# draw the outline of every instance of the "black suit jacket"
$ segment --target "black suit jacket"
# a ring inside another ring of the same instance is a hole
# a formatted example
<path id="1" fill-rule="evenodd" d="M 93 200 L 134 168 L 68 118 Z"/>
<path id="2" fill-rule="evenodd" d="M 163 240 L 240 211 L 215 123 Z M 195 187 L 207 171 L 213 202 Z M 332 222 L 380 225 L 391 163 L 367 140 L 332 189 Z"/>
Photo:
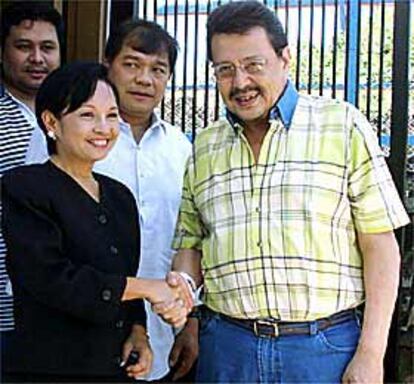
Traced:
<path id="1" fill-rule="evenodd" d="M 139 258 L 139 228 L 135 201 L 129 190 L 121 184 L 107 177 L 95 174 L 100 190 L 100 203 L 95 202 L 77 182 L 50 162 L 43 164 L 15 168 L 3 176 L 1 193 L 3 208 L 2 224 L 7 248 L 6 266 L 13 286 L 16 327 L 10 349 L 5 357 L 10 371 L 58 374 L 97 375 L 112 375 L 118 373 L 122 346 L 131 329 L 133 323 L 145 324 L 145 311 L 142 299 L 124 303 L 120 302 L 126 283 L 126 276 L 136 276 Z"/>

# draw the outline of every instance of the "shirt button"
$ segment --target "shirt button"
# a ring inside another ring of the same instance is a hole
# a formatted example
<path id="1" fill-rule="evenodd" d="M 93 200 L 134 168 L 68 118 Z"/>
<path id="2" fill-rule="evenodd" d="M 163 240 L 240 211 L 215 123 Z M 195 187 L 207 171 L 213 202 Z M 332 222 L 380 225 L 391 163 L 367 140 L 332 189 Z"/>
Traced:
<path id="1" fill-rule="evenodd" d="M 111 300 L 112 294 L 111 290 L 107 289 L 104 289 L 101 294 L 102 300 L 107 302 Z"/>
<path id="2" fill-rule="evenodd" d="M 263 242 L 259 241 L 258 240 L 257 245 L 260 249 L 262 247 L 262 243 Z"/>
<path id="3" fill-rule="evenodd" d="M 256 207 L 256 209 L 255 209 L 257 213 L 260 213 L 261 210 L 260 207 Z"/>
<path id="4" fill-rule="evenodd" d="M 116 322 L 116 328 L 120 329 L 124 327 L 124 321 L 122 320 L 120 320 Z"/>
<path id="5" fill-rule="evenodd" d="M 118 248 L 112 245 L 110 247 L 110 252 L 115 255 L 117 255 L 119 253 Z"/>
<path id="6" fill-rule="evenodd" d="M 98 219 L 99 223 L 104 224 L 106 224 L 108 220 L 107 219 L 106 215 L 104 214 L 100 214 L 98 217 Z"/>

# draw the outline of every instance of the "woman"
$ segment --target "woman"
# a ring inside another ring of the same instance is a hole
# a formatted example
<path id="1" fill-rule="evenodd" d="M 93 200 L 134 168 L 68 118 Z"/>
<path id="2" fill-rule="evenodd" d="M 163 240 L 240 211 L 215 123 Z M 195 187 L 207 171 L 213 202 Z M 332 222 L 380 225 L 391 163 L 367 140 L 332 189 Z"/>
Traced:
<path id="1" fill-rule="evenodd" d="M 105 67 L 97 64 L 75 63 L 57 70 L 44 81 L 36 99 L 36 114 L 38 122 L 47 137 L 50 160 L 44 164 L 16 168 L 4 175 L 2 181 L 3 227 L 8 253 L 6 263 L 14 291 L 16 327 L 8 358 L 13 371 L 8 377 L 9 382 L 113 382 L 128 381 L 128 376 L 137 378 L 149 372 L 152 356 L 145 330 L 144 298 L 153 303 L 176 303 L 178 308 L 170 323 L 177 326 L 184 322 L 186 309 L 180 310 L 183 301 L 190 306 L 184 287 L 170 288 L 163 280 L 146 280 L 126 276 L 135 276 L 139 259 L 139 233 L 137 212 L 134 198 L 127 188 L 112 179 L 92 172 L 93 164 L 107 155 L 119 133 L 119 120 L 116 90 L 107 79 Z M 125 363 L 133 350 L 139 353 L 139 361 L 130 365 Z"/>

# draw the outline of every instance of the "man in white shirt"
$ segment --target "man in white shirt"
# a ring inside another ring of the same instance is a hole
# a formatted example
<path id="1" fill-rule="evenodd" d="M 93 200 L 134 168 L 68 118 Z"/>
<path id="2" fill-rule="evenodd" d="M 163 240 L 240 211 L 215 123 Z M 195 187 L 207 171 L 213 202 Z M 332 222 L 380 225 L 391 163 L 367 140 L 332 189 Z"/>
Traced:
<path id="1" fill-rule="evenodd" d="M 120 181 L 130 188 L 136 199 L 140 214 L 141 240 L 141 259 L 138 276 L 149 278 L 164 278 L 171 267 L 172 253 L 171 245 L 181 198 L 182 180 L 186 161 L 191 152 L 191 145 L 183 133 L 177 128 L 160 119 L 154 112 L 163 97 L 177 57 L 178 46 L 176 41 L 156 23 L 140 20 L 133 20 L 124 23 L 110 35 L 107 44 L 105 54 L 111 80 L 117 88 L 120 95 L 121 133 L 114 147 L 107 157 L 96 164 L 95 171 L 102 173 Z M 165 378 L 169 371 L 169 355 L 174 342 L 173 329 L 151 311 L 150 305 L 146 304 L 148 318 L 147 324 L 150 343 L 154 353 L 154 361 L 152 371 L 146 380 L 159 380 Z M 197 319 L 190 319 L 185 327 L 177 336 L 174 348 L 173 359 L 178 361 L 174 371 L 174 378 L 182 377 L 189 370 L 197 355 L 198 347 L 195 339 L 198 329 Z M 45 139 L 41 131 L 36 129 L 32 138 L 27 155 L 27 162 L 37 162 L 47 159 Z"/>
<path id="2" fill-rule="evenodd" d="M 3 82 L 0 86 L 0 178 L 5 171 L 24 163 L 25 154 L 32 131 L 37 125 L 34 110 L 35 97 L 40 86 L 48 74 L 60 65 L 63 24 L 60 14 L 51 6 L 44 3 L 28 1 L 11 4 L 3 10 L 0 31 L 2 57 L 1 78 Z M 13 299 L 9 288 L 5 265 L 6 248 L 0 231 L 0 321 L 2 366 L 2 373 L 8 370 L 8 361 L 7 346 L 10 335 L 14 328 L 13 307 Z"/>

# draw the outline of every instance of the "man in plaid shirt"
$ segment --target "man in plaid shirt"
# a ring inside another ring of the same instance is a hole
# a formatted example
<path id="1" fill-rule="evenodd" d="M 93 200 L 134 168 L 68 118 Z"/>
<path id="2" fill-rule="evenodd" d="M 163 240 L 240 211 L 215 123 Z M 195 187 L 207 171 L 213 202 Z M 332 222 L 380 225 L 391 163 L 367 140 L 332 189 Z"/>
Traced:
<path id="1" fill-rule="evenodd" d="M 194 152 L 186 169 L 182 201 L 174 244 L 178 252 L 173 267 L 200 285 L 204 283 L 203 301 L 206 308 L 201 314 L 198 382 L 381 382 L 383 378 L 383 359 L 398 285 L 400 256 L 393 230 L 407 224 L 409 220 L 397 193 L 372 127 L 360 112 L 345 102 L 298 94 L 288 78 L 290 55 L 286 37 L 280 22 L 271 10 L 256 1 L 230 2 L 219 7 L 209 16 L 207 27 L 208 55 L 213 64 L 219 90 L 227 108 L 226 117 L 212 124 L 196 137 Z M 354 309 L 364 302 L 365 308 L 362 328 Z"/>

